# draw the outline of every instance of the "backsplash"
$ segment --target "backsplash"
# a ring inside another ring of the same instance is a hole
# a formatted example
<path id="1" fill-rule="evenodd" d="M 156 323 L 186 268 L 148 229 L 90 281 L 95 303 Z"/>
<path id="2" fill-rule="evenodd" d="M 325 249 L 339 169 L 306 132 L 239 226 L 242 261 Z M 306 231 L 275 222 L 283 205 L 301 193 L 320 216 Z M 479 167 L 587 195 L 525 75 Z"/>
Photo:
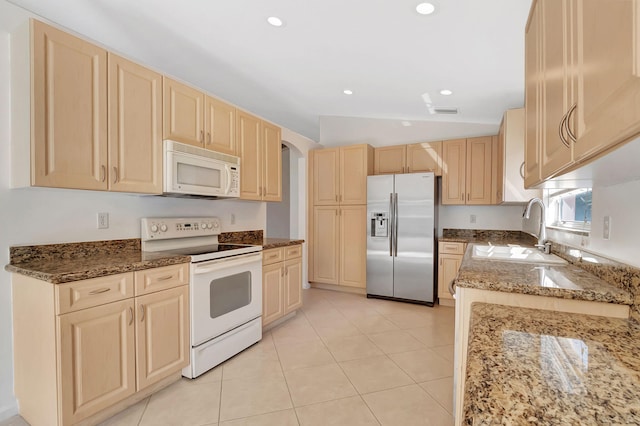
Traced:
<path id="1" fill-rule="evenodd" d="M 10 264 L 16 264 L 41 260 L 44 261 L 70 259 L 89 257 L 110 254 L 125 251 L 141 251 L 141 241 L 138 237 L 134 239 L 128 239 L 97 241 L 36 245 L 10 246 Z"/>
<path id="2" fill-rule="evenodd" d="M 454 229 L 444 228 L 442 238 L 449 238 L 454 239 L 459 238 L 469 242 L 478 241 L 520 241 L 527 244 L 534 244 L 538 241 L 530 235 L 521 231 L 503 230 L 488 230 L 466 229 Z"/>
<path id="3" fill-rule="evenodd" d="M 263 230 L 251 230 L 249 231 L 224 232 L 219 235 L 218 239 L 220 243 L 231 243 L 231 242 L 239 244 L 262 244 L 263 238 Z"/>
<path id="4" fill-rule="evenodd" d="M 617 287 L 630 292 L 633 298 L 633 303 L 631 307 L 631 318 L 640 324 L 640 269 L 579 249 L 569 246 L 553 242 L 552 247 L 552 252 L 603 280 Z"/>

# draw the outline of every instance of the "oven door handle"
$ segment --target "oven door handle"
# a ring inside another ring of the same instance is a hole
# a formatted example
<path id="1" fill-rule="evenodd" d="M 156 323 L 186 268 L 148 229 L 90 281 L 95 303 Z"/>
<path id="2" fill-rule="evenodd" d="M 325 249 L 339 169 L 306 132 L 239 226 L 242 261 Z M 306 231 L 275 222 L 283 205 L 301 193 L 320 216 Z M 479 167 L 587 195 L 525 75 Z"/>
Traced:
<path id="1" fill-rule="evenodd" d="M 192 272 L 196 275 L 219 271 L 223 269 L 233 267 L 240 266 L 261 261 L 262 255 L 261 253 L 248 256 L 243 256 L 239 258 L 218 259 L 213 261 L 195 265 L 194 272 Z"/>

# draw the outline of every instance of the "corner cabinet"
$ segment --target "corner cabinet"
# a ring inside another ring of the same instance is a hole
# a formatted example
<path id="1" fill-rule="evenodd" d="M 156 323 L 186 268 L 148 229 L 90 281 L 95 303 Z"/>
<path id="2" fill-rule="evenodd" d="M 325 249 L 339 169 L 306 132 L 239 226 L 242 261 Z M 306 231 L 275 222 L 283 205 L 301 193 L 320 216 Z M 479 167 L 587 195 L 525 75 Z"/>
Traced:
<path id="1" fill-rule="evenodd" d="M 264 327 L 302 307 L 302 245 L 298 245 L 276 248 L 263 251 L 263 306 L 262 323 Z"/>
<path id="2" fill-rule="evenodd" d="M 443 141 L 443 163 L 442 204 L 481 205 L 491 205 L 495 199 L 492 195 L 494 191 L 492 183 L 492 155 L 493 140 L 491 136 L 475 138 Z"/>
<path id="3" fill-rule="evenodd" d="M 32 425 L 69 425 L 84 421 L 98 421 L 105 418 L 103 411 L 119 403 L 121 409 L 138 401 L 137 398 L 127 399 L 137 393 L 147 393 L 164 380 L 176 380 L 180 377 L 182 368 L 189 364 L 189 343 L 188 263 L 56 285 L 18 274 L 12 276 L 13 296 L 15 394 L 19 402 L 20 414 Z"/>
<path id="4" fill-rule="evenodd" d="M 240 183 L 240 199 L 264 201 L 282 201 L 282 180 L 281 129 L 276 126 L 246 112 L 237 110 L 237 155 L 241 158 L 240 168 L 241 172 Z"/>

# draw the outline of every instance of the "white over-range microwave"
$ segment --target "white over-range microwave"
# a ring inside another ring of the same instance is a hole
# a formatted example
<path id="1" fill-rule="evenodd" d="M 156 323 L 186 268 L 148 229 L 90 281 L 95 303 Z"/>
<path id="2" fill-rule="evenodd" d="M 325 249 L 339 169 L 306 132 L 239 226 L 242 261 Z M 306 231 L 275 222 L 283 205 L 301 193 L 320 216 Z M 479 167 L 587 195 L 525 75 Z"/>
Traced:
<path id="1" fill-rule="evenodd" d="M 163 152 L 164 156 L 164 179 L 163 194 L 170 196 L 195 197 L 226 198 L 239 198 L 240 186 L 240 161 L 239 157 L 222 153 L 216 152 L 170 140 L 164 140 Z"/>

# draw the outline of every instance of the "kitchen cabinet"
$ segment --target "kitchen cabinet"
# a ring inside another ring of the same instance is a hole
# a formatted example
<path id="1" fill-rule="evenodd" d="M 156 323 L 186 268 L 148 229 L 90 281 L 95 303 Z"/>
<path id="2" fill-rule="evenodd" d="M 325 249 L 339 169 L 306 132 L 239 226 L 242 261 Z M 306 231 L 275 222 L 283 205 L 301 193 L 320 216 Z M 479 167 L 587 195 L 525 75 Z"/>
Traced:
<path id="1" fill-rule="evenodd" d="M 16 274 L 12 276 L 14 335 L 14 361 L 15 392 L 19 403 L 21 415 L 32 425 L 48 424 L 64 425 L 95 421 L 106 418 L 103 410 L 109 410 L 116 404 L 123 409 L 151 393 L 156 385 L 179 378 L 183 367 L 189 364 L 189 343 L 188 264 L 184 264 L 113 275 L 57 285 Z M 137 291 L 145 287 L 154 290 Z"/>
<path id="2" fill-rule="evenodd" d="M 493 142 L 491 137 L 480 137 L 476 138 L 452 140 L 443 142 L 443 186 L 442 204 L 456 204 L 479 205 L 492 204 L 492 148 Z"/>
<path id="3" fill-rule="evenodd" d="M 237 110 L 237 154 L 241 159 L 240 174 L 240 198 L 249 200 L 266 201 L 282 201 L 282 177 L 281 130 L 277 127 L 243 111 Z"/>
<path id="4" fill-rule="evenodd" d="M 525 190 L 524 173 L 525 161 L 524 163 L 525 151 L 524 143 L 525 135 L 525 108 L 507 110 L 504 114 L 494 148 L 493 172 L 495 176 L 494 190 L 495 198 L 493 204 L 508 203 L 521 203 L 535 197 L 541 197 L 541 190 Z"/>
<path id="5" fill-rule="evenodd" d="M 165 76 L 163 81 L 164 93 L 164 138 L 199 147 L 232 155 L 236 155 L 236 111 L 235 107 L 213 97 L 207 95 L 197 89 Z"/>
<path id="6" fill-rule="evenodd" d="M 604 1 L 540 0 L 533 3 L 526 34 L 526 98 L 527 130 L 526 181 L 528 188 L 576 169 L 634 138 L 640 133 L 640 112 L 635 101 L 640 93 L 640 80 L 634 68 L 640 52 L 634 38 L 639 24 L 634 2 L 625 1 L 612 4 Z M 540 128 L 539 134 L 534 131 L 534 124 Z"/>
<path id="7" fill-rule="evenodd" d="M 266 250 L 263 253 L 263 308 L 262 323 L 264 327 L 299 309 L 302 305 L 302 245 L 290 246 Z"/>
<path id="8" fill-rule="evenodd" d="M 424 172 L 432 172 L 437 176 L 441 176 L 441 166 L 442 142 L 430 142 L 428 143 L 421 143 L 375 148 L 374 157 L 374 174 L 394 174 Z"/>
<path id="9" fill-rule="evenodd" d="M 162 194 L 163 161 L 162 156 L 162 75 L 116 55 L 108 53 L 108 121 L 109 125 L 108 146 L 108 160 L 109 174 L 108 187 L 109 191 L 136 192 L 154 194 Z"/>
<path id="10" fill-rule="evenodd" d="M 449 291 L 449 287 L 451 283 L 456 277 L 462 261 L 466 247 L 466 243 L 440 241 L 438 244 L 438 294 L 439 304 L 447 306 L 455 306 L 455 300 Z"/>
<path id="11" fill-rule="evenodd" d="M 310 151 L 310 158 L 309 162 L 312 179 L 311 191 L 313 195 L 313 205 L 337 205 L 342 204 L 347 205 L 366 204 L 367 200 L 366 188 L 367 176 L 373 174 L 373 148 L 368 145 L 353 145 L 349 146 Z"/>
<path id="12" fill-rule="evenodd" d="M 353 205 L 351 206 L 315 206 L 314 211 L 314 243 L 312 255 L 313 270 L 310 281 L 320 283 L 365 289 L 366 285 L 366 205 Z"/>

